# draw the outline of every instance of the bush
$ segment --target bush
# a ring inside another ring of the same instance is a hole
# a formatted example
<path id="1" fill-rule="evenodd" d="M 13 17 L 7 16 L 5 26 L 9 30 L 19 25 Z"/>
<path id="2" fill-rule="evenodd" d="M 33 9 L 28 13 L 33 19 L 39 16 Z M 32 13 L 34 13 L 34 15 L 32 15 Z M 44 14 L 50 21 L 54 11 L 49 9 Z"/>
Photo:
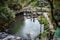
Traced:
<path id="1" fill-rule="evenodd" d="M 4 7 L 0 6 L 0 23 L 1 21 L 0 26 L 2 25 L 3 26 L 6 24 L 4 23 L 8 23 L 8 24 L 12 22 L 13 20 L 14 22 L 15 16 L 14 12 L 7 7 Z"/>
<path id="2" fill-rule="evenodd" d="M 41 16 L 39 22 L 42 24 L 44 24 L 44 33 L 42 35 L 42 37 L 48 36 L 47 35 L 49 31 L 48 23 L 45 17 L 43 16 Z"/>

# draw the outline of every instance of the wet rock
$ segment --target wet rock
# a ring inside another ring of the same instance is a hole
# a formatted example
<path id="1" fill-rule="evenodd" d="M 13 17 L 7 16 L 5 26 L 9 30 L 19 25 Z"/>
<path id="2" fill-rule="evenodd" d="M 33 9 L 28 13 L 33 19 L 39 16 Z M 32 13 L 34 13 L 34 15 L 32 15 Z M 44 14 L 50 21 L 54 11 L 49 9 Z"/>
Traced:
<path id="1" fill-rule="evenodd" d="M 16 40 L 22 40 L 22 38 L 20 37 L 16 37 Z"/>
<path id="2" fill-rule="evenodd" d="M 8 36 L 9 35 L 3 32 L 1 32 L 0 35 L 0 39 L 2 39 Z"/>
<path id="3" fill-rule="evenodd" d="M 11 35 L 4 32 L 0 32 L 0 40 L 22 40 L 22 38 L 17 36 Z"/>

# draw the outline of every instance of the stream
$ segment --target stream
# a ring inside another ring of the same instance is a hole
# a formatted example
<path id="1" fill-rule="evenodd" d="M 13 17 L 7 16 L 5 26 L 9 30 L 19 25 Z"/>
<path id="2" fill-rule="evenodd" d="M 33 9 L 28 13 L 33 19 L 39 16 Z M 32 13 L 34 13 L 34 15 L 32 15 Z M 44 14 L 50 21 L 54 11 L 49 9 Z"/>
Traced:
<path id="1" fill-rule="evenodd" d="M 36 36 L 40 34 L 40 27 L 41 27 L 39 22 L 37 18 L 33 18 L 29 16 L 17 16 L 16 21 L 15 23 L 11 25 L 12 27 L 10 32 L 12 33 L 10 34 L 13 34 L 17 36 L 19 36 L 25 38 L 29 38 L 34 39 L 36 37 L 38 37 Z"/>

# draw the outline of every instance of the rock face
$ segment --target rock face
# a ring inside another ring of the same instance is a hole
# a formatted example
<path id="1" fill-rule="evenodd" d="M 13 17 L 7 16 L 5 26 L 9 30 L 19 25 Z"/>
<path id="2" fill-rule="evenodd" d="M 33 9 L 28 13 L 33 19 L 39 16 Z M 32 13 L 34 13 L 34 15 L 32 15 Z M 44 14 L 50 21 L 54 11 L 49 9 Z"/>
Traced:
<path id="1" fill-rule="evenodd" d="M 12 35 L 8 34 L 4 32 L 0 32 L 0 40 L 24 40 L 20 37 L 19 37 Z"/>

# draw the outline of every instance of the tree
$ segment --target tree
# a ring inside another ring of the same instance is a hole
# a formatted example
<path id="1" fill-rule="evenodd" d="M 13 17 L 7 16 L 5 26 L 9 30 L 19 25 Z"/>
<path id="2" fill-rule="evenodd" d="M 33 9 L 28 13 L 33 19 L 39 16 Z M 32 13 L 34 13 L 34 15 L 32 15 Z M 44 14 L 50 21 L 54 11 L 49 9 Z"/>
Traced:
<path id="1" fill-rule="evenodd" d="M 53 4 L 53 0 L 48 0 L 48 1 L 50 4 L 51 10 L 52 20 L 54 20 L 53 13 L 53 8 L 54 10 Z"/>

